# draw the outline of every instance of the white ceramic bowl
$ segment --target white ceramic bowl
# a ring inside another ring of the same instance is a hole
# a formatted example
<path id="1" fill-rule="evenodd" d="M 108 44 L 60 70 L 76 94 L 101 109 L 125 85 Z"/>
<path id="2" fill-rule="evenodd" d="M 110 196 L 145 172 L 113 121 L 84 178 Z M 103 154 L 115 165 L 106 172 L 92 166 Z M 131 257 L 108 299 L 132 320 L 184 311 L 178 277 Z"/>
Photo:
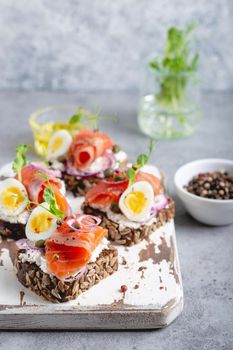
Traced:
<path id="1" fill-rule="evenodd" d="M 177 193 L 184 205 L 189 214 L 199 221 L 205 224 L 210 225 L 218 226 L 223 225 L 227 225 L 233 223 L 233 200 L 219 200 L 211 199 L 200 197 L 188 192 L 184 187 L 194 176 L 200 173 L 211 172 L 219 170 L 224 170 L 228 172 L 233 173 L 233 161 L 224 159 L 203 159 L 188 163 L 180 167 L 175 174 L 174 179 Z"/>

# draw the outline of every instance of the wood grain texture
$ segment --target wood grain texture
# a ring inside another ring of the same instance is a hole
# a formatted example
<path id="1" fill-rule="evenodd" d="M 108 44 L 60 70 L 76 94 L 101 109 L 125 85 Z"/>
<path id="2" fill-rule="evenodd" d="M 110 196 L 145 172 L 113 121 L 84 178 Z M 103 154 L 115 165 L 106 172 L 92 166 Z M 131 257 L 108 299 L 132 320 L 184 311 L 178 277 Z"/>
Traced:
<path id="1" fill-rule="evenodd" d="M 89 329 L 95 330 L 100 329 L 152 329 L 165 327 L 175 320 L 176 318 L 181 312 L 183 308 L 183 299 L 176 300 L 162 310 L 133 308 L 128 307 L 108 308 L 104 309 L 104 307 L 87 309 L 72 309 L 54 310 L 42 309 L 38 310 L 37 307 L 25 307 L 24 310 L 18 308 L 6 309 L 0 313 L 0 329 L 23 330 L 28 329 L 32 330 L 45 329 L 76 330 Z"/>

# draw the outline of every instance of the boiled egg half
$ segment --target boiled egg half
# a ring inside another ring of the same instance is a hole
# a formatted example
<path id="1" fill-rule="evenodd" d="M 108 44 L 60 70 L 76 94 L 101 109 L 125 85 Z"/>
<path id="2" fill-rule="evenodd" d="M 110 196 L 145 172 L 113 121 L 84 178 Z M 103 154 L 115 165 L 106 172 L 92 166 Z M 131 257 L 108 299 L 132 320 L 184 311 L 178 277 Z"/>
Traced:
<path id="1" fill-rule="evenodd" d="M 51 236 L 51 234 L 55 232 L 57 227 L 57 219 L 53 214 L 48 211 L 48 207 L 47 203 L 42 203 L 41 206 L 36 207 L 31 213 L 31 214 L 26 225 L 26 231 L 25 229 L 26 236 L 28 239 L 32 241 L 45 240 Z"/>
<path id="2" fill-rule="evenodd" d="M 127 188 L 120 197 L 119 206 L 122 212 L 129 220 L 139 222 L 143 221 L 148 220 L 151 214 L 151 210 L 154 204 L 154 192 L 152 186 L 148 182 L 144 181 L 138 181 Z"/>
<path id="3" fill-rule="evenodd" d="M 47 151 L 47 159 L 50 160 L 54 160 L 61 157 L 65 155 L 69 149 L 72 142 L 72 137 L 68 131 L 61 129 L 63 130 L 56 131 L 52 136 L 48 144 Z"/>
<path id="4" fill-rule="evenodd" d="M 22 212 L 24 211 L 27 206 L 28 202 L 28 197 L 27 192 L 25 188 L 21 182 L 13 178 L 9 178 L 0 182 L 0 213 L 1 213 L 5 216 L 17 216 Z"/>

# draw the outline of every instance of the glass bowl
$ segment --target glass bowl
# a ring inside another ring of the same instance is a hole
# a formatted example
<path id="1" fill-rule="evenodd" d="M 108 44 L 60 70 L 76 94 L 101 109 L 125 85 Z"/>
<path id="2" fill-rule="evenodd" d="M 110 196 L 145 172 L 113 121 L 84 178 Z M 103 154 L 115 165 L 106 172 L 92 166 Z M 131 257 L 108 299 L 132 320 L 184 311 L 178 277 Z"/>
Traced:
<path id="1" fill-rule="evenodd" d="M 63 129 L 67 130 L 72 134 L 81 129 L 86 127 L 89 128 L 93 128 L 96 123 L 96 118 L 97 116 L 88 111 L 81 107 L 76 105 L 55 105 L 39 109 L 35 111 L 30 115 L 29 119 L 29 123 L 32 129 L 34 140 L 34 145 L 36 153 L 44 157 L 46 156 L 47 146 L 50 139 L 52 135 L 55 131 Z M 78 121 L 74 122 L 70 122 L 71 116 L 78 115 L 82 117 Z"/>

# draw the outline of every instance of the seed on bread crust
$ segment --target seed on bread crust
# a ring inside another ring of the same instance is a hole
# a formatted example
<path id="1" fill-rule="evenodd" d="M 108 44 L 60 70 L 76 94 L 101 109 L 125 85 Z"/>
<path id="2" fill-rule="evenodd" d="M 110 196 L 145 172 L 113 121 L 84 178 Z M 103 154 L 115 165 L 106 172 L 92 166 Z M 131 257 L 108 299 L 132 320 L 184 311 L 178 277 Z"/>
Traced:
<path id="1" fill-rule="evenodd" d="M 165 208 L 159 211 L 156 216 L 157 221 L 149 225 L 142 224 L 138 229 L 126 227 L 121 229 L 119 224 L 113 221 L 107 217 L 107 214 L 97 209 L 92 208 L 86 203 L 83 204 L 82 208 L 85 214 L 96 215 L 102 219 L 101 226 L 108 229 L 108 239 L 118 244 L 127 246 L 131 246 L 138 243 L 144 239 L 147 239 L 151 233 L 152 233 L 157 229 L 175 217 L 175 204 L 173 200 L 168 196 L 168 208 Z"/>
<path id="2" fill-rule="evenodd" d="M 104 249 L 96 260 L 97 261 L 88 263 L 85 273 L 77 280 L 63 281 L 56 278 L 56 277 L 42 271 L 36 263 L 22 262 L 19 257 L 23 250 L 19 250 L 15 263 L 15 265 L 17 272 L 17 276 L 19 280 L 24 286 L 29 288 L 37 294 L 54 303 L 62 303 L 74 299 L 83 292 L 86 291 L 103 279 L 111 275 L 118 270 L 118 252 L 116 248 L 109 246 L 108 249 Z"/>

